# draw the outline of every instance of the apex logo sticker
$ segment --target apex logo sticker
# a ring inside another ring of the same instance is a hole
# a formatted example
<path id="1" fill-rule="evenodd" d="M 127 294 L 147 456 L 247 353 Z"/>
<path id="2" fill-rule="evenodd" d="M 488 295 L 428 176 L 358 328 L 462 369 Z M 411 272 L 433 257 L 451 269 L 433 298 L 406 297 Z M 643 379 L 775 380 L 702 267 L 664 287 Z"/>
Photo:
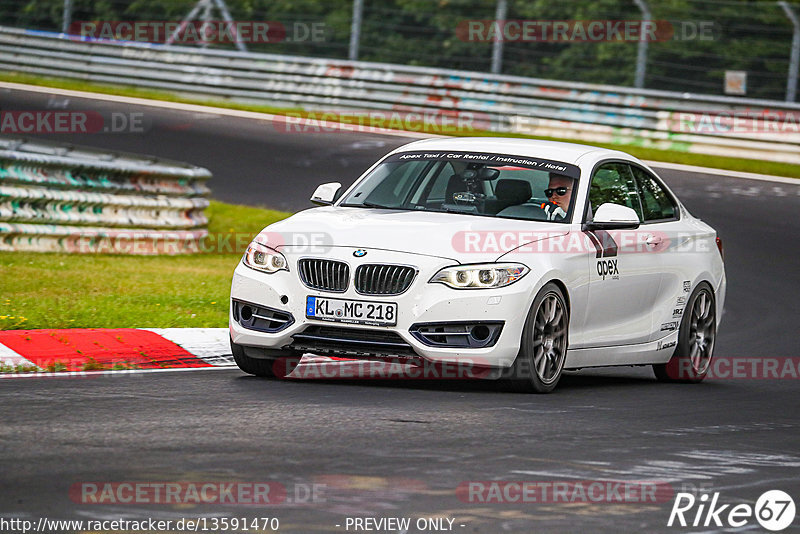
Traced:
<path id="1" fill-rule="evenodd" d="M 614 279 L 619 279 L 619 271 L 617 263 L 617 259 L 609 259 L 605 260 L 598 260 L 596 265 L 597 273 L 605 280 L 607 275 Z"/>

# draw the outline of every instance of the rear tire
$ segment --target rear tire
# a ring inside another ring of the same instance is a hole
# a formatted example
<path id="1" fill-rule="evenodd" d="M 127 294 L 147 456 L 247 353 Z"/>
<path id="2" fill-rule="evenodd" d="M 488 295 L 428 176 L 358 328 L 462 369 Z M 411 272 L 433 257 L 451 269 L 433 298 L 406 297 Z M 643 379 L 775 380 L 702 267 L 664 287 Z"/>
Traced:
<path id="1" fill-rule="evenodd" d="M 555 283 L 548 283 L 538 293 L 527 316 L 521 340 L 520 350 L 513 364 L 506 372 L 506 384 L 511 391 L 524 392 L 549 393 L 553 391 L 561 378 L 568 346 L 569 313 L 563 293 Z"/>
<path id="2" fill-rule="evenodd" d="M 302 356 L 293 352 L 256 348 L 247 348 L 265 356 L 263 357 L 252 357 L 247 355 L 245 347 L 234 343 L 231 338 L 230 344 L 232 353 L 237 365 L 243 372 L 260 377 L 271 378 L 284 378 L 293 371 L 298 364 Z"/>
<path id="3" fill-rule="evenodd" d="M 653 365 L 654 373 L 658 380 L 666 382 L 698 383 L 704 380 L 707 375 L 712 360 L 716 331 L 716 305 L 713 291 L 708 283 L 702 282 L 697 286 L 687 302 L 682 319 L 678 337 L 678 343 L 672 358 L 665 364 L 659 364 Z"/>

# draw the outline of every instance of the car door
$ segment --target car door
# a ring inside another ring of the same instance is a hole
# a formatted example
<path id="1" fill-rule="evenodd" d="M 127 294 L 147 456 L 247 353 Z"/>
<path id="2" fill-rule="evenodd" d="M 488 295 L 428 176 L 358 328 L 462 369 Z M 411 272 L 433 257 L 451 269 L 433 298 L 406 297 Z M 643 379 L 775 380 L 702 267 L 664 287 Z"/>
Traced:
<path id="1" fill-rule="evenodd" d="M 582 344 L 586 347 L 601 347 L 644 343 L 651 340 L 655 321 L 652 310 L 661 282 L 661 271 L 653 256 L 641 242 L 640 230 L 623 230 L 613 231 L 595 230 L 585 232 L 596 248 L 589 262 L 590 277 L 586 315 Z M 607 161 L 597 165 L 592 174 L 584 222 L 591 222 L 592 211 L 604 203 L 614 203 L 633 208 L 643 221 L 641 202 L 633 174 L 627 162 Z"/>
<path id="2" fill-rule="evenodd" d="M 653 313 L 656 319 L 650 341 L 660 339 L 676 331 L 679 327 L 686 301 L 691 290 L 693 275 L 688 272 L 692 264 L 690 256 L 694 250 L 691 245 L 692 231 L 681 219 L 678 203 L 659 179 L 647 170 L 635 164 L 630 164 L 631 170 L 634 176 L 642 207 L 643 222 L 640 228 L 651 263 L 657 266 L 661 274 L 661 281 L 659 289 L 654 298 Z"/>

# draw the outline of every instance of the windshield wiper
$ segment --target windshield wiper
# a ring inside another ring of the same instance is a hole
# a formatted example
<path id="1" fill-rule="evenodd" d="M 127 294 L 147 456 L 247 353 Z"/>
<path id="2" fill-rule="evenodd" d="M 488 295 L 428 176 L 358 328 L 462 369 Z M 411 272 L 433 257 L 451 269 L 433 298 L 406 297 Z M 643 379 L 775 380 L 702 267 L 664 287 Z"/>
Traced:
<path id="1" fill-rule="evenodd" d="M 365 201 L 361 203 L 355 204 L 356 203 L 350 204 L 341 204 L 342 207 L 364 207 L 380 209 L 399 210 L 409 210 L 409 208 L 387 206 L 375 203 Z"/>
<path id="2" fill-rule="evenodd" d="M 371 202 L 363 201 L 362 205 L 367 207 L 385 209 L 400 209 L 397 207 L 387 206 Z"/>

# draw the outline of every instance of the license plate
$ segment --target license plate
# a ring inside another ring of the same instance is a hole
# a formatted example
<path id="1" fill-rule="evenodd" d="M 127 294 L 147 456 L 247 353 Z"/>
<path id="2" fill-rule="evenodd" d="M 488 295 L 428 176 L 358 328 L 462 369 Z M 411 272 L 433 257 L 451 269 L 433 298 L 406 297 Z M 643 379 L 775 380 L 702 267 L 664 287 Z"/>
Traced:
<path id="1" fill-rule="evenodd" d="M 348 323 L 384 326 L 394 326 L 397 322 L 397 303 L 360 301 L 313 296 L 307 296 L 306 317 L 316 319 Z"/>

